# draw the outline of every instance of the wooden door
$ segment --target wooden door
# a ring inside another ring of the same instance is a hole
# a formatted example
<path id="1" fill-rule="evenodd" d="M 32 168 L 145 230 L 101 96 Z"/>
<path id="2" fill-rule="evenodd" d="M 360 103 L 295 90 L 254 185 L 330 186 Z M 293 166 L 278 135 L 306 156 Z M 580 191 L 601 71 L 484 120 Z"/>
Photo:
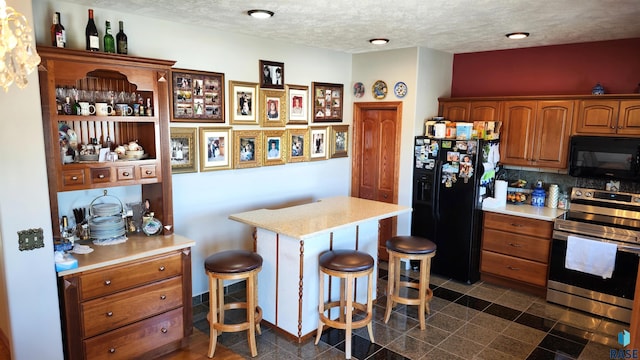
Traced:
<path id="1" fill-rule="evenodd" d="M 503 134 L 501 137 L 501 161 L 503 164 L 516 165 L 529 165 L 533 156 L 533 135 L 536 116 L 536 101 L 506 101 L 503 106 Z"/>
<path id="2" fill-rule="evenodd" d="M 397 204 L 398 192 L 399 162 L 402 110 L 402 102 L 377 102 L 373 103 L 354 103 L 354 118 L 351 195 L 355 197 Z M 378 242 L 379 246 L 378 257 L 384 260 L 388 260 L 385 244 L 386 240 L 396 234 L 396 217 L 380 220 L 379 237 Z"/>
<path id="3" fill-rule="evenodd" d="M 570 100 L 562 101 L 564 100 L 552 101 L 538 101 L 536 120 L 536 129 L 533 140 L 534 144 L 534 165 L 543 167 L 562 168 L 567 168 L 570 135 L 573 116 L 574 102 Z"/>
<path id="4" fill-rule="evenodd" d="M 618 128 L 616 133 L 624 135 L 636 136 L 640 135 L 640 100 L 621 100 L 620 103 L 619 118 L 617 126 Z"/>

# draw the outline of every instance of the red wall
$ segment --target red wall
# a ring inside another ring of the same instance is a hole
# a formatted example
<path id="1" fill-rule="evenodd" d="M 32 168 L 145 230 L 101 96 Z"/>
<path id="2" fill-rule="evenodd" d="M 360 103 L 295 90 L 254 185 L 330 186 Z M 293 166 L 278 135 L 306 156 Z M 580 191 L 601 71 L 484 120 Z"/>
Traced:
<path id="1" fill-rule="evenodd" d="M 637 93 L 640 80 L 640 38 L 552 46 L 458 54 L 454 55 L 451 97 L 484 96 L 537 95 L 572 95 L 591 94 L 592 87 L 599 81 L 604 87 L 605 93 L 622 94 Z"/>

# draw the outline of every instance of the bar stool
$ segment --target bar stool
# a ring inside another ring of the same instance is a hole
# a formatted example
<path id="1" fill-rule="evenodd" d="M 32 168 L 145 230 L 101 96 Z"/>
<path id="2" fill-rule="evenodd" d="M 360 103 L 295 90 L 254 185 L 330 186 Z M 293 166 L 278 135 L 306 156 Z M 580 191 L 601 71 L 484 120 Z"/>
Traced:
<path id="1" fill-rule="evenodd" d="M 372 292 L 374 259 L 369 254 L 354 250 L 331 250 L 322 253 L 319 258 L 319 321 L 315 343 L 316 346 L 320 339 L 324 325 L 339 329 L 346 329 L 345 342 L 345 349 L 346 359 L 351 359 L 351 340 L 352 330 L 367 326 L 370 340 L 373 344 L 374 340 L 371 322 L 372 318 Z M 330 277 L 336 277 L 340 279 L 340 297 L 338 301 L 324 301 L 324 274 Z M 367 303 L 365 304 L 354 301 L 354 289 L 355 278 L 368 276 Z M 353 322 L 353 308 L 365 312 L 365 318 Z M 339 316 L 337 320 L 330 319 L 331 308 L 339 307 Z"/>
<path id="2" fill-rule="evenodd" d="M 386 247 L 389 254 L 389 262 L 387 292 L 387 300 L 385 318 L 385 323 L 388 323 L 393 306 L 397 303 L 409 305 L 419 305 L 418 314 L 421 330 L 426 329 L 424 313 L 430 314 L 429 302 L 434 294 L 429 287 L 431 258 L 435 256 L 437 247 L 435 243 L 425 238 L 413 236 L 396 236 L 386 241 Z M 420 261 L 420 276 L 418 284 L 406 281 L 401 281 L 401 276 L 400 269 L 401 259 L 416 260 Z M 412 298 L 400 296 L 400 292 L 401 288 L 412 288 L 418 290 L 418 298 Z"/>
<path id="3" fill-rule="evenodd" d="M 258 356 L 255 335 L 255 330 L 261 335 L 260 322 L 262 318 L 262 309 L 258 306 L 257 295 L 257 274 L 261 269 L 263 261 L 262 257 L 254 252 L 242 250 L 232 250 L 221 252 L 211 255 L 205 259 L 204 266 L 209 279 L 210 309 L 207 318 L 210 324 L 210 337 L 208 357 L 213 358 L 219 333 L 226 332 L 234 332 L 247 330 L 248 340 L 252 357 Z M 224 303 L 224 280 L 239 280 L 246 280 L 246 302 L 240 302 Z M 230 309 L 246 309 L 246 321 L 238 324 L 224 324 L 224 311 Z"/>

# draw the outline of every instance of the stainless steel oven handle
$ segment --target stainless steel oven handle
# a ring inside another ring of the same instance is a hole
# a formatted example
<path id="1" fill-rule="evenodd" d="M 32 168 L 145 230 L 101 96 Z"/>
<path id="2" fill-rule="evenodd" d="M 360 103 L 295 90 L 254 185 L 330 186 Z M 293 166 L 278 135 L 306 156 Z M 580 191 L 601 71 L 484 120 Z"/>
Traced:
<path id="1" fill-rule="evenodd" d="M 634 254 L 638 254 L 640 257 L 640 246 L 633 246 L 618 242 L 606 240 L 604 239 L 587 236 L 554 230 L 553 233 L 552 239 L 555 240 L 567 241 L 568 236 L 571 235 L 578 236 L 590 240 L 603 242 L 612 243 L 617 245 L 618 251 L 621 251 Z"/>

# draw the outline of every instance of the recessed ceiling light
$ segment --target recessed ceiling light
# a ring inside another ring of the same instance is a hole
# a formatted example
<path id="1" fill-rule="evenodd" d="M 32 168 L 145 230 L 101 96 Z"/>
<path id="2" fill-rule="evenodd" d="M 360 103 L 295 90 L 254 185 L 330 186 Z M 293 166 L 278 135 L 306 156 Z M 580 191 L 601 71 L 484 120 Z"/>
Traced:
<path id="1" fill-rule="evenodd" d="M 370 43 L 376 45 L 383 45 L 388 43 L 389 41 L 389 39 L 383 38 L 376 38 L 368 40 Z"/>
<path id="2" fill-rule="evenodd" d="M 247 11 L 247 14 L 255 18 L 264 19 L 274 16 L 274 12 L 266 10 L 262 10 L 254 9 L 255 10 L 251 10 Z"/>
<path id="3" fill-rule="evenodd" d="M 527 32 L 515 32 L 513 33 L 509 33 L 504 36 L 508 37 L 510 39 L 523 39 L 529 36 L 530 34 Z"/>

